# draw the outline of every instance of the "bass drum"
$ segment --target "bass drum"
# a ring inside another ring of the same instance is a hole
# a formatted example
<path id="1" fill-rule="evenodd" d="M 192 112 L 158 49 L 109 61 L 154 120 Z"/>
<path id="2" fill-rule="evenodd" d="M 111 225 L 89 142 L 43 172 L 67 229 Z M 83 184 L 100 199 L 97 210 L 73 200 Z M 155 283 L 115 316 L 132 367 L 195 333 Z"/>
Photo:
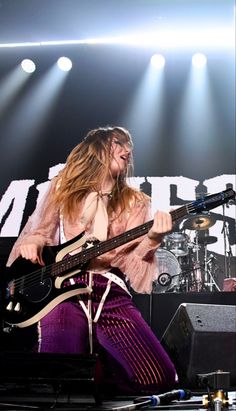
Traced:
<path id="1" fill-rule="evenodd" d="M 179 290 L 181 268 L 176 257 L 168 250 L 162 248 L 158 248 L 156 252 L 157 264 L 157 279 L 153 283 L 152 293 L 156 293 L 173 292 Z"/>

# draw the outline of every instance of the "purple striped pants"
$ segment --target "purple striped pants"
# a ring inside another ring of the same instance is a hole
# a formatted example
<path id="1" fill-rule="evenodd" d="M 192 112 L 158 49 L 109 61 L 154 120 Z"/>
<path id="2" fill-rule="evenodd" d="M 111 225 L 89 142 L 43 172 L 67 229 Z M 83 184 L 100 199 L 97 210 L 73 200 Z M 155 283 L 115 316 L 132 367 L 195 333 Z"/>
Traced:
<path id="1" fill-rule="evenodd" d="M 153 394 L 163 392 L 174 388 L 176 384 L 176 371 L 170 359 L 158 340 L 133 303 L 131 297 L 117 285 L 112 283 L 111 289 L 107 297 L 98 321 L 93 326 L 94 351 L 99 354 L 100 349 L 108 354 L 108 366 L 114 367 L 122 379 L 126 379 L 134 393 L 148 393 Z M 40 321 L 39 330 L 39 351 L 44 352 L 80 354 L 89 352 L 88 324 L 87 318 L 78 300 L 74 298 L 61 303 L 50 312 Z M 94 277 L 92 300 L 92 312 L 94 317 L 101 298 L 106 288 L 107 279 L 96 273 Z M 87 296 L 83 294 L 82 299 L 86 302 Z"/>

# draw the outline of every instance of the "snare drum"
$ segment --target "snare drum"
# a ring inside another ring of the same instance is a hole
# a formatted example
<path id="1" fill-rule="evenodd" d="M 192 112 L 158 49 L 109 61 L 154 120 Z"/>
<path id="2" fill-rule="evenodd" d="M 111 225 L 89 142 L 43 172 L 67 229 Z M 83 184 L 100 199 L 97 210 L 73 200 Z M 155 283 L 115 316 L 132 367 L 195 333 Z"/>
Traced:
<path id="1" fill-rule="evenodd" d="M 178 262 L 177 258 L 169 251 L 159 247 L 156 251 L 157 265 L 157 279 L 153 282 L 153 286 L 152 293 L 161 293 L 165 292 L 178 291 L 179 287 L 179 281 L 181 270 L 180 264 Z"/>
<path id="2" fill-rule="evenodd" d="M 173 232 L 173 233 L 166 235 L 164 239 L 164 244 L 166 249 L 173 253 L 176 257 L 180 257 L 185 256 L 188 254 L 188 236 L 185 234 L 178 232 Z"/>

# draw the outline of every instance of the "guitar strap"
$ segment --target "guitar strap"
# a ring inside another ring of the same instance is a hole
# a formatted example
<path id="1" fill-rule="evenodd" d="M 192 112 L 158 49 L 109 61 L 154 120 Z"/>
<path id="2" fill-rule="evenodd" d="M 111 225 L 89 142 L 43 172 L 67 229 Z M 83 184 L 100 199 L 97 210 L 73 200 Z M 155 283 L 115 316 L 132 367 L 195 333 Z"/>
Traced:
<path id="1" fill-rule="evenodd" d="M 99 303 L 94 319 L 92 317 L 92 303 L 91 294 L 89 294 L 88 299 L 88 304 L 87 308 L 85 304 L 81 299 L 81 297 L 82 296 L 78 295 L 78 300 L 86 316 L 88 321 L 89 337 L 90 353 L 93 353 L 93 334 L 92 325 L 97 322 L 99 318 L 107 296 L 111 288 L 112 282 L 114 282 L 118 285 L 131 296 L 131 295 L 124 281 L 119 277 L 113 273 L 109 272 L 105 273 L 95 273 L 101 275 L 107 278 L 108 280 L 106 288 Z M 92 289 L 92 281 L 93 273 L 89 271 L 89 285 Z"/>
<path id="2" fill-rule="evenodd" d="M 124 281 L 119 277 L 113 273 L 109 272 L 105 273 L 102 273 L 101 275 L 107 278 L 118 285 L 131 296 L 131 295 Z"/>
<path id="3" fill-rule="evenodd" d="M 80 222 L 86 227 L 92 226 L 92 235 L 101 241 L 105 240 L 107 237 L 107 230 L 108 224 L 107 207 L 108 197 L 110 193 L 106 192 L 104 193 L 90 192 L 86 198 L 80 220 Z M 104 292 L 99 303 L 94 319 L 92 317 L 92 302 L 91 293 L 88 294 L 88 299 L 87 306 L 78 294 L 78 300 L 87 318 L 88 322 L 90 352 L 91 354 L 93 351 L 93 323 L 97 322 L 99 318 L 106 299 L 111 287 L 112 281 L 118 285 L 131 296 L 123 280 L 113 273 L 108 272 L 106 273 L 95 273 L 106 277 L 108 281 Z M 60 214 L 60 239 L 62 244 L 67 241 L 65 237 L 63 220 L 63 216 Z M 69 249 L 63 250 L 63 254 L 71 253 L 73 249 L 81 245 L 82 244 L 72 244 Z M 93 273 L 89 271 L 89 286 L 92 290 L 93 277 Z M 59 259 L 63 259 L 63 255 L 59 255 Z M 85 242 L 83 238 L 81 242 Z"/>

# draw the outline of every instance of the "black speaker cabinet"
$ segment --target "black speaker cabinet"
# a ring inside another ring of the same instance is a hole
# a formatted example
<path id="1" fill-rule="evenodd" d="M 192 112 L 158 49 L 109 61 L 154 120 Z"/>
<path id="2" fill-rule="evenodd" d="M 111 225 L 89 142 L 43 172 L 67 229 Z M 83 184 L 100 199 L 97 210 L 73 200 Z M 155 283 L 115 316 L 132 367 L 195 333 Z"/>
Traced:
<path id="1" fill-rule="evenodd" d="M 180 382 L 182 386 L 193 388 L 198 388 L 197 381 L 197 374 L 211 373 L 220 370 L 230 373 L 230 379 L 232 388 L 236 386 L 236 305 L 224 305 L 183 303 L 179 306 L 161 339 L 162 344 L 166 350 L 176 367 Z"/>

